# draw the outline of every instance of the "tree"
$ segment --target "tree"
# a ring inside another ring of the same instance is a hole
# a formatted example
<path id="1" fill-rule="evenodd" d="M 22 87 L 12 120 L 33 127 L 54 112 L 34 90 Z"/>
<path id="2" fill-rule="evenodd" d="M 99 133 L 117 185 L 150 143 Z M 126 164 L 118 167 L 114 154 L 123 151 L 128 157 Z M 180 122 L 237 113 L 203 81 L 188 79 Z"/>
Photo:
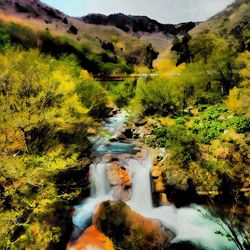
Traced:
<path id="1" fill-rule="evenodd" d="M 181 42 L 179 38 L 177 38 L 173 41 L 173 45 L 171 49 L 171 51 L 175 51 L 179 57 L 177 60 L 176 65 L 177 66 L 183 63 L 190 63 L 192 60 L 193 56 L 190 50 L 189 45 L 189 41 L 190 41 L 192 37 L 188 34 L 185 34 L 182 39 Z"/>
<path id="2" fill-rule="evenodd" d="M 207 71 L 213 81 L 217 81 L 221 87 L 221 91 L 222 95 L 228 95 L 230 90 L 231 89 L 235 86 L 237 86 L 239 82 L 239 79 L 238 66 L 235 60 L 235 56 L 230 53 L 230 50 L 226 50 L 219 53 L 215 53 L 209 58 L 207 67 Z"/>
<path id="3" fill-rule="evenodd" d="M 37 50 L 32 50 L 27 52 L 8 50 L 5 53 L 0 55 L 0 96 L 1 108 L 0 128 L 6 136 L 6 142 L 11 140 L 9 136 L 13 137 L 12 140 L 18 135 L 21 144 L 28 146 L 35 140 L 39 138 L 39 134 L 49 136 L 54 133 L 54 130 L 66 129 L 74 124 L 85 123 L 90 120 L 86 118 L 89 110 L 80 100 L 75 90 L 79 80 L 80 71 L 73 58 L 63 58 L 59 61 L 48 57 L 43 57 Z M 96 97 L 94 92 L 91 89 L 86 97 L 85 104 Z"/>

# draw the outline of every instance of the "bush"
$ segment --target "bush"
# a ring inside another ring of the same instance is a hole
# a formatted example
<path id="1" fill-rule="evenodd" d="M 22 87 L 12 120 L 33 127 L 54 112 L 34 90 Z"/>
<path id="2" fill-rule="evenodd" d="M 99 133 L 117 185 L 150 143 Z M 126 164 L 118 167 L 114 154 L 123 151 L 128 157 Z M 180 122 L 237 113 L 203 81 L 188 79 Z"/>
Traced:
<path id="1" fill-rule="evenodd" d="M 112 84 L 109 89 L 110 92 L 114 99 L 116 105 L 120 108 L 128 105 L 131 99 L 135 96 L 136 82 L 137 81 L 131 80 L 124 80 L 126 81 L 116 84 Z"/>
<path id="2" fill-rule="evenodd" d="M 250 131 L 250 119 L 249 119 L 242 117 L 233 117 L 233 118 L 229 120 L 229 125 L 232 125 L 236 131 L 236 132 L 240 133 L 244 133 L 245 132 Z"/>
<path id="3" fill-rule="evenodd" d="M 86 107 L 87 107 L 89 111 L 88 113 L 96 117 L 101 117 L 105 116 L 106 112 L 106 108 L 108 101 L 107 93 L 106 92 L 100 84 L 92 79 L 82 79 L 77 83 L 76 87 L 76 91 L 80 98 L 81 103 Z"/>
<path id="4" fill-rule="evenodd" d="M 183 166 L 187 166 L 190 161 L 192 161 L 196 160 L 199 153 L 199 150 L 197 142 L 195 136 L 188 130 L 181 126 L 177 125 L 175 126 L 167 127 L 163 127 L 155 130 L 156 140 L 156 145 L 161 147 L 165 147 L 169 149 L 171 152 L 171 156 L 172 160 L 176 161 L 182 165 Z"/>
<path id="5" fill-rule="evenodd" d="M 136 93 L 136 101 L 143 107 L 144 113 L 150 115 L 158 113 L 162 115 L 166 115 L 177 110 L 177 106 L 178 104 L 176 100 L 179 97 L 174 95 L 174 84 L 167 79 L 158 77 L 150 78 L 143 78 L 139 79 L 137 86 Z"/>

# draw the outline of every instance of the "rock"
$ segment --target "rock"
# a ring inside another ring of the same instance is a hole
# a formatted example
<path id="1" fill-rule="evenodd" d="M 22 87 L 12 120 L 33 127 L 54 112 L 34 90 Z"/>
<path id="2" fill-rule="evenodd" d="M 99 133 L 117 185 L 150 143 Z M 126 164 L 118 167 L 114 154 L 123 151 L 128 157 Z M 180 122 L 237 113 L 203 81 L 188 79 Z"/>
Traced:
<path id="1" fill-rule="evenodd" d="M 152 176 L 154 177 L 158 177 L 162 175 L 162 172 L 160 166 L 156 165 L 157 166 L 154 166 L 151 172 Z"/>
<path id="2" fill-rule="evenodd" d="M 196 246 L 192 243 L 188 241 L 180 241 L 180 242 L 169 244 L 171 245 L 167 246 L 168 247 L 163 249 L 168 250 L 185 250 L 183 249 L 188 250 L 200 250 L 201 248 Z"/>
<path id="3" fill-rule="evenodd" d="M 143 126 L 148 122 L 144 119 L 141 119 L 140 121 L 139 119 L 133 123 L 136 125 L 134 126 L 139 127 Z"/>
<path id="4" fill-rule="evenodd" d="M 130 200 L 130 199 L 132 195 L 132 190 L 131 188 L 125 189 L 123 189 L 125 188 L 119 185 L 115 185 L 117 186 L 113 187 L 113 190 L 116 197 L 115 198 L 119 200 L 126 201 Z"/>
<path id="5" fill-rule="evenodd" d="M 110 163 L 113 162 L 118 161 L 118 158 L 112 156 L 114 155 L 110 154 L 106 154 L 104 157 L 104 158 L 106 162 L 106 163 Z"/>
<path id="6" fill-rule="evenodd" d="M 132 192 L 131 188 L 132 184 L 132 178 L 128 170 L 120 165 L 118 161 L 114 161 L 116 162 L 113 162 L 111 167 L 108 169 L 108 173 L 107 173 L 109 181 L 112 186 L 114 186 L 113 189 L 115 198 L 118 199 L 125 201 L 129 200 L 131 198 Z"/>
<path id="7" fill-rule="evenodd" d="M 108 171 L 107 173 L 109 181 L 111 185 L 120 185 L 121 183 L 121 182 L 119 174 L 119 168 L 120 170 L 119 162 L 113 162 L 111 167 L 107 169 L 109 170 Z"/>
<path id="8" fill-rule="evenodd" d="M 134 139 L 138 139 L 140 135 L 139 133 L 134 131 L 133 133 L 133 137 Z"/>
<path id="9" fill-rule="evenodd" d="M 126 128 L 126 129 L 122 131 L 122 134 L 126 136 L 126 138 L 130 139 L 134 138 L 134 133 L 132 129 L 130 128 Z"/>
<path id="10" fill-rule="evenodd" d="M 120 133 L 117 134 L 116 137 L 118 140 L 123 141 L 127 139 L 127 138 L 124 134 L 120 132 Z"/>
<path id="11" fill-rule="evenodd" d="M 97 229 L 108 237 L 114 239 L 114 244 L 118 245 L 122 242 L 126 244 L 126 246 L 131 247 L 135 242 L 134 249 L 149 249 L 148 246 L 154 245 L 154 249 L 162 249 L 162 246 L 170 243 L 175 236 L 173 232 L 164 229 L 159 221 L 149 219 L 142 216 L 135 212 L 128 206 L 124 202 L 120 201 L 105 201 L 99 205 L 93 217 L 93 223 Z M 140 235 L 140 237 L 135 240 L 136 235 Z"/>
<path id="12" fill-rule="evenodd" d="M 161 193 L 165 191 L 165 187 L 161 177 L 160 177 L 155 180 L 153 182 L 154 185 L 152 186 L 155 188 L 153 188 L 155 192 Z"/>
<path id="13" fill-rule="evenodd" d="M 159 197 L 160 203 L 160 205 L 164 206 L 168 204 L 168 202 L 167 195 L 164 193 L 160 193 L 160 199 Z"/>
<path id="14" fill-rule="evenodd" d="M 71 243 L 68 244 L 67 249 L 68 250 L 81 250 L 96 249 L 109 250 L 113 250 L 115 249 L 112 241 L 97 229 L 94 225 L 86 229 L 82 236 L 79 237 L 75 242 Z"/>
<path id="15" fill-rule="evenodd" d="M 119 140 L 115 137 L 113 137 L 108 140 L 111 142 L 118 142 Z"/>
<path id="16" fill-rule="evenodd" d="M 109 139 L 110 142 L 125 141 L 127 139 L 126 134 L 125 136 L 123 132 L 118 132 L 118 133 L 113 136 L 113 137 Z"/>
<path id="17" fill-rule="evenodd" d="M 76 35 L 78 33 L 78 29 L 73 25 L 71 25 L 68 31 L 68 33 Z"/>
<path id="18" fill-rule="evenodd" d="M 111 107 L 111 109 L 108 114 L 108 117 L 111 117 L 115 115 L 120 111 L 118 110 L 120 109 Z"/>
<path id="19" fill-rule="evenodd" d="M 95 129 L 90 127 L 90 128 L 87 129 L 88 136 L 89 135 L 96 135 L 96 130 Z"/>

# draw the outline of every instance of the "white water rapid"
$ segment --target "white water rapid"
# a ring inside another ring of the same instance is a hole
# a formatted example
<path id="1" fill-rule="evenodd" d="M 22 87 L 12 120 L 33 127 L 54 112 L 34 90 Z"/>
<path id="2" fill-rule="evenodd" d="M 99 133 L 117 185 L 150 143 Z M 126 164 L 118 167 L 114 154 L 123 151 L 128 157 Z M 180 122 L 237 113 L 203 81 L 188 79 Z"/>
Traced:
<path id="1" fill-rule="evenodd" d="M 76 212 L 73 221 L 77 228 L 83 230 L 91 224 L 91 217 L 97 205 L 106 200 L 113 200 L 112 192 L 109 185 L 106 173 L 107 161 L 105 154 L 114 154 L 119 160 L 121 164 L 129 170 L 133 177 L 132 196 L 127 203 L 133 210 L 146 217 L 159 220 L 167 228 L 173 231 L 177 235 L 172 242 L 185 241 L 191 241 L 196 245 L 211 250 L 236 250 L 237 248 L 234 243 L 229 241 L 224 237 L 214 232 L 221 230 L 213 217 L 204 215 L 201 211 L 206 211 L 202 206 L 194 205 L 187 207 L 177 208 L 173 205 L 162 206 L 157 208 L 153 207 L 151 194 L 150 171 L 152 164 L 150 153 L 141 151 L 140 155 L 132 155 L 128 158 L 123 155 L 131 152 L 132 145 L 123 146 L 121 151 L 121 145 L 117 144 L 109 144 L 106 139 L 107 145 L 102 145 L 98 145 L 97 150 L 102 155 L 98 155 L 96 161 L 91 167 L 91 174 L 92 190 L 91 197 L 83 201 L 80 205 L 76 206 Z M 110 123 L 106 126 L 109 132 L 113 133 L 120 129 L 125 119 L 125 114 L 123 113 L 116 117 L 112 118 Z M 77 229 L 73 234 L 77 235 Z M 104 146 L 107 151 L 103 151 Z M 103 144 L 106 141 L 102 140 Z"/>

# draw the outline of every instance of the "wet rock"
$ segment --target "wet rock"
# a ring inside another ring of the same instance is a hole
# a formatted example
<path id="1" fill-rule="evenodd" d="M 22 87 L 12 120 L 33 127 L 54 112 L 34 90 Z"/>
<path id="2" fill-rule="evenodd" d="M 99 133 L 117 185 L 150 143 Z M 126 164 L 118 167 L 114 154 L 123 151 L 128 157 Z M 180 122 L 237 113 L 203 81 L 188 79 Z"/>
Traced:
<path id="1" fill-rule="evenodd" d="M 161 166 L 155 165 L 157 166 L 154 166 L 151 172 L 153 177 L 157 178 L 162 175 L 162 171 L 160 167 Z"/>
<path id="2" fill-rule="evenodd" d="M 118 108 L 111 108 L 111 109 L 108 114 L 109 117 L 111 117 L 117 114 L 118 114 L 119 110 Z"/>
<path id="3" fill-rule="evenodd" d="M 188 241 L 181 241 L 183 242 L 173 243 L 171 244 L 167 247 L 163 249 L 168 250 L 185 250 L 183 249 L 188 250 L 202 250 L 202 248 L 198 247 L 197 247 L 192 243 Z"/>
<path id="4" fill-rule="evenodd" d="M 157 179 L 153 181 L 154 185 L 154 191 L 158 193 L 161 193 L 165 191 L 165 187 L 161 177 L 157 178 Z"/>
<path id="5" fill-rule="evenodd" d="M 116 197 L 116 199 L 124 201 L 126 201 L 130 200 L 130 199 L 132 195 L 132 190 L 131 188 L 127 188 L 127 189 L 122 186 L 118 185 L 117 184 L 114 188 L 113 186 L 113 190 Z"/>
<path id="6" fill-rule="evenodd" d="M 135 212 L 128 206 L 124 202 L 120 201 L 107 201 L 100 204 L 95 213 L 93 217 L 93 223 L 97 228 L 97 229 L 108 237 L 113 239 L 115 244 L 119 246 L 121 244 L 127 247 L 124 249 L 132 249 L 132 245 L 136 249 L 163 249 L 163 246 L 168 245 L 175 236 L 170 230 L 164 229 L 159 221 L 149 219 L 142 216 Z"/>
<path id="7" fill-rule="evenodd" d="M 120 185 L 121 183 L 121 181 L 119 175 L 120 166 L 118 162 L 113 162 L 111 167 L 108 169 L 108 173 L 107 173 L 109 181 L 111 185 Z"/>
<path id="8" fill-rule="evenodd" d="M 113 162 L 111 167 L 108 168 L 108 173 L 107 173 L 110 184 L 113 186 L 114 196 L 117 200 L 118 199 L 125 201 L 129 200 L 131 198 L 132 192 L 131 188 L 132 184 L 132 179 L 130 174 L 128 170 L 120 165 L 119 162 Z"/>

